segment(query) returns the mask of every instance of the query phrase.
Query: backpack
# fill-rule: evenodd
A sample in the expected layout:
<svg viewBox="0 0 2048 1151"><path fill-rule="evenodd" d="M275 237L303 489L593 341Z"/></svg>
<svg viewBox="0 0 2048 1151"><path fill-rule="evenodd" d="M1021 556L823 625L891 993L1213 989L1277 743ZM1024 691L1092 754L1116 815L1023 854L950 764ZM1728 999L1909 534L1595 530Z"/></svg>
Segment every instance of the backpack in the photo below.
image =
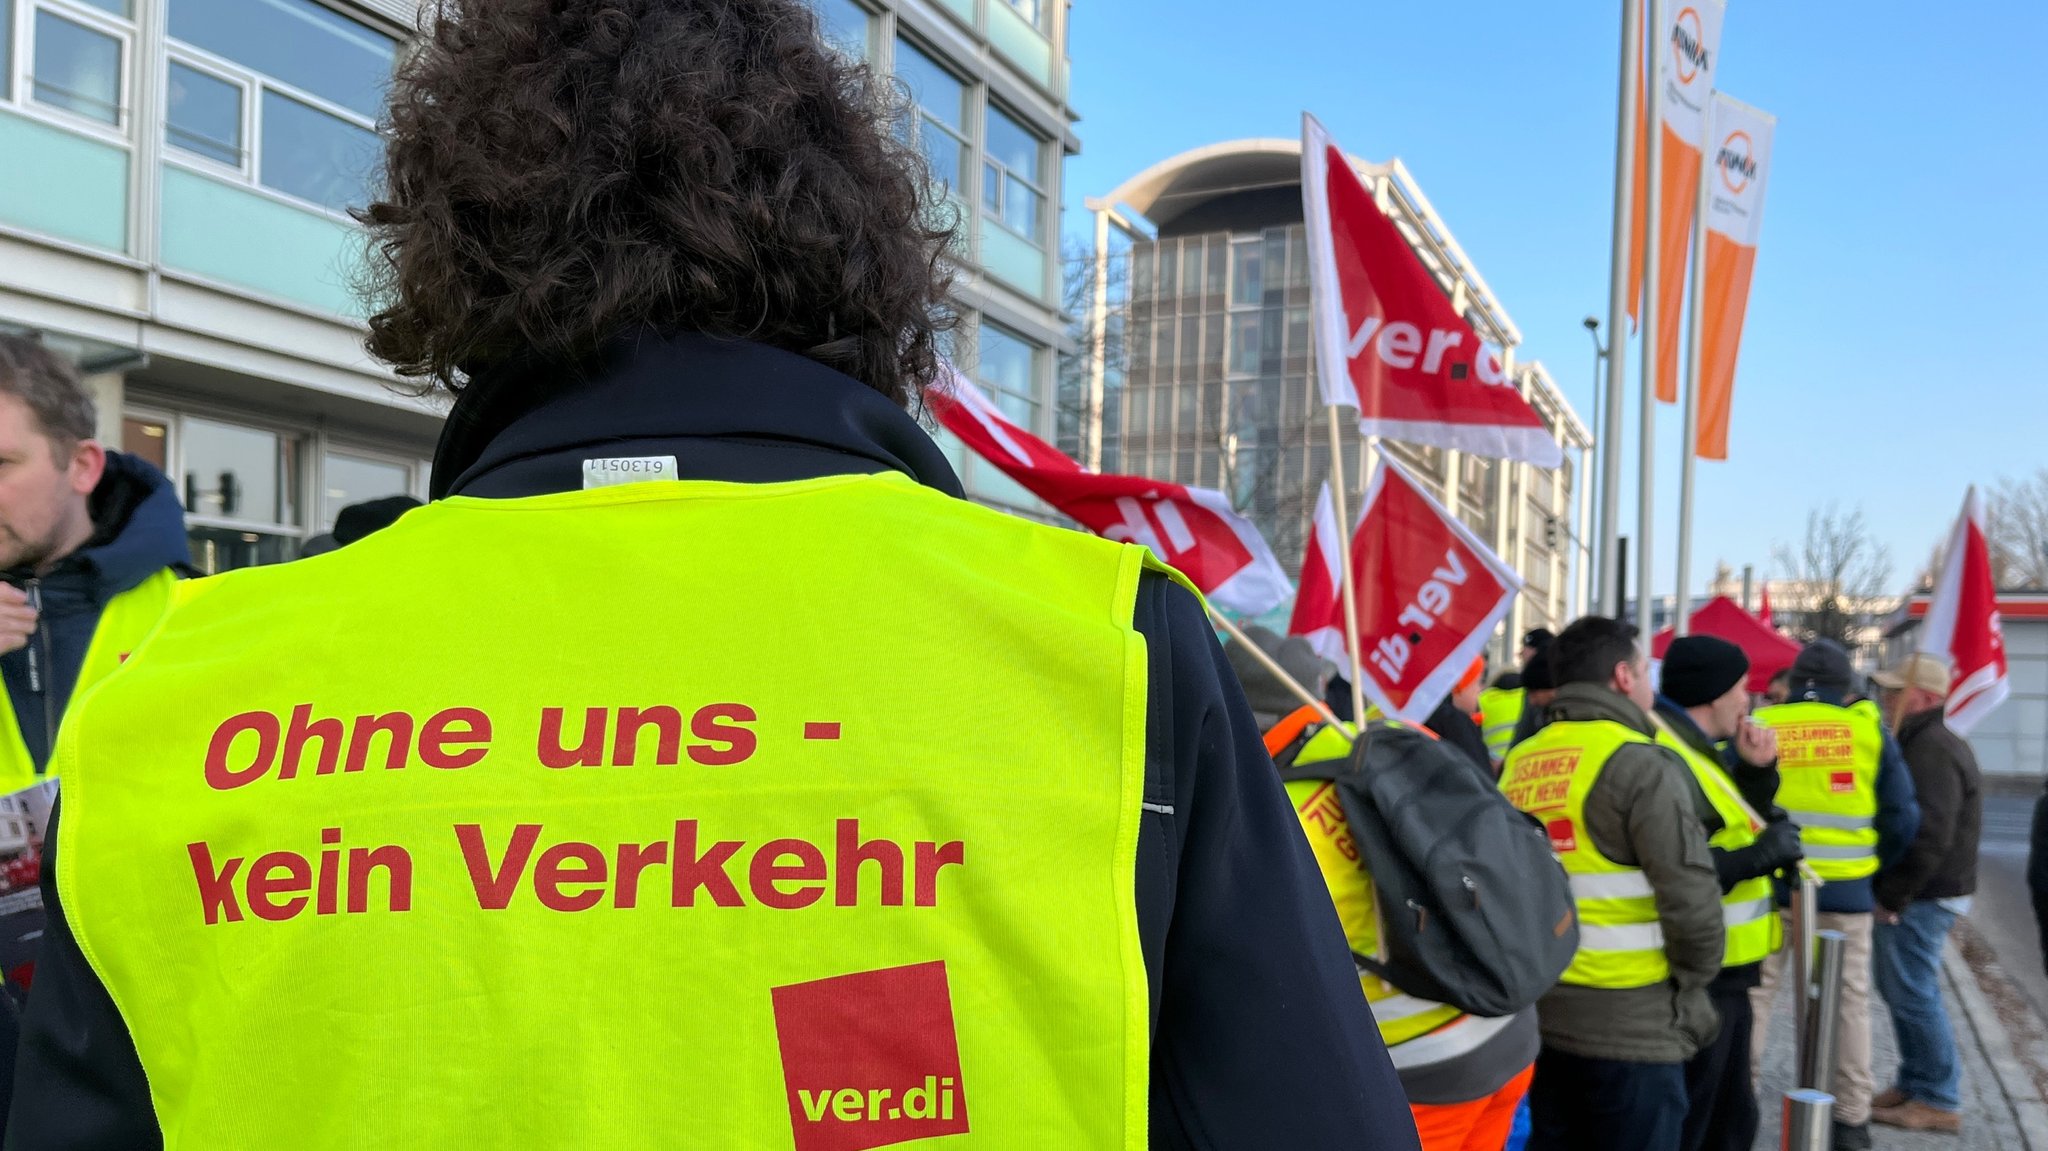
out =
<svg viewBox="0 0 2048 1151"><path fill-rule="evenodd" d="M1573 959L1578 943L1578 920L1567 878L1540 823L1511 804L1492 781L1462 754L1413 729L1374 724L1348 758L1294 765L1302 740L1276 758L1283 780L1331 780L1374 886L1384 959L1353 953L1360 968L1417 997L1451 1005L1478 1017L1503 1017L1525 1009L1552 988Z"/></svg>

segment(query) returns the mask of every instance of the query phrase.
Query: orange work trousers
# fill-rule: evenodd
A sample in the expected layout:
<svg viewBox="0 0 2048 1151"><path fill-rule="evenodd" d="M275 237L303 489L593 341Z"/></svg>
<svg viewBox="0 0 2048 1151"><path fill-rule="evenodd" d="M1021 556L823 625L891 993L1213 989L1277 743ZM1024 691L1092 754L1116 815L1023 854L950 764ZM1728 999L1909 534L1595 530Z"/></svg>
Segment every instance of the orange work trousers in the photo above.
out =
<svg viewBox="0 0 2048 1151"><path fill-rule="evenodd" d="M1517 1109L1529 1090L1534 1070L1533 1066L1526 1069L1493 1094L1464 1103L1444 1105L1410 1105L1423 1151L1500 1151L1506 1145Z"/></svg>

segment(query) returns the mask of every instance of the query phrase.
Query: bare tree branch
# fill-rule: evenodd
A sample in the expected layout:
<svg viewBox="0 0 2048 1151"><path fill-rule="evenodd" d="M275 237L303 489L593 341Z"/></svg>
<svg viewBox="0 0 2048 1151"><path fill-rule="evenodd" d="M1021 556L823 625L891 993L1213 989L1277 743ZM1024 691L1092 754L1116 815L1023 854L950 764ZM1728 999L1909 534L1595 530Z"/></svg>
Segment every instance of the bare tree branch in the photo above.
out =
<svg viewBox="0 0 2048 1151"><path fill-rule="evenodd" d="M1796 547L1780 544L1773 551L1782 576L1800 586L1809 605L1796 629L1808 639L1829 638L1853 648L1859 615L1867 602L1885 594L1893 566L1887 547L1873 537L1859 507L1845 514L1834 504L1809 512L1805 535Z"/></svg>
<svg viewBox="0 0 2048 1151"><path fill-rule="evenodd" d="M2048 588L2048 468L2042 468L2026 479L2001 477L1989 500L1987 532L1996 580L2001 587Z"/></svg>

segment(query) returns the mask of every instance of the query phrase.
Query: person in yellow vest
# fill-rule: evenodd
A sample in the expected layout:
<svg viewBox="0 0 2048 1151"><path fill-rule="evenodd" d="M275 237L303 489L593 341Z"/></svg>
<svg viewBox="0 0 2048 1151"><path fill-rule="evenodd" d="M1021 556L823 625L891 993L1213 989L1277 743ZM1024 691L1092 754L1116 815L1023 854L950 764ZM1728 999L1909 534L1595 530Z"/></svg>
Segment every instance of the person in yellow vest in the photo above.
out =
<svg viewBox="0 0 2048 1151"><path fill-rule="evenodd" d="M1511 801L1543 824L1571 882L1580 920L1580 949L1558 985L1537 1004L1543 1042L1531 1091L1532 1151L1677 1151L1688 1109L1685 1063L1714 1039L1719 1024L1706 990L1721 969L1725 952L1722 891L1679 754L1655 742L1654 697L1646 659L1630 624L1588 616L1569 625L1552 645L1548 662L1558 688L1545 727L1510 751L1500 785Z"/></svg>
<svg viewBox="0 0 2048 1151"><path fill-rule="evenodd" d="M0 669L7 691L0 699L0 794L29 786L43 775L62 719L72 698L115 667L158 620L190 559L181 506L169 479L147 462L98 443L95 404L70 363L33 338L0 333L0 600Z"/></svg>
<svg viewBox="0 0 2048 1151"><path fill-rule="evenodd" d="M1918 829L1919 810L1912 776L1874 701L1846 702L1856 679L1846 650L1829 639L1818 639L1804 648L1791 669L1789 702L1757 710L1756 721L1775 730L1780 748L1778 802L1800 828L1807 862L1825 882L1818 892L1818 929L1841 931L1846 938L1833 1090L1835 1098L1833 1145L1838 1151L1860 1151L1871 1146L1869 1123L1875 1086L1872 1064L1871 1009L1874 875L1904 854ZM1751 1045L1752 1067L1760 1064L1770 1013L1789 963L1789 950L1783 947L1764 962L1759 986L1751 992L1755 1021Z"/></svg>
<svg viewBox="0 0 2048 1151"><path fill-rule="evenodd" d="M1540 1042L1534 1006L1506 1018L1478 1018L1451 1006L1408 995L1361 967L1358 977L1406 1094L1423 1151L1497 1151L1505 1145L1529 1086ZM1285 784L1354 952L1370 956L1379 944L1374 885L1331 780L1292 780ZM1266 744L1278 764L1303 766L1348 757L1353 744L1344 732L1321 721L1314 709L1305 707L1270 728ZM1473 771L1485 772L1484 764L1473 762Z"/></svg>
<svg viewBox="0 0 2048 1151"><path fill-rule="evenodd" d="M1535 628L1523 635L1517 658L1516 670L1502 673L1480 696L1481 728L1496 770L1517 738L1527 736L1524 721L1532 705L1538 710L1551 698L1546 666L1542 661L1555 634L1544 628ZM1539 683L1533 689L1528 681L1532 670L1537 672Z"/></svg>
<svg viewBox="0 0 2048 1151"><path fill-rule="evenodd" d="M53 743L72 699L113 670L155 624L169 601L171 586L190 563L181 507L170 481L147 461L106 449L96 439L96 406L69 362L33 338L0 332L0 614L0 681L0 795L19 791L44 779ZM16 984L0 995L0 1118L7 1112L16 1043L15 997L26 989Z"/></svg>
<svg viewBox="0 0 2048 1151"><path fill-rule="evenodd" d="M1798 829L1773 802L1777 788L1775 733L1750 720L1749 661L1739 646L1716 637L1696 635L1677 638L1668 647L1660 672L1661 689L1654 714L1658 742L1678 752L1691 772L1693 806L1706 832L1723 892L1723 916L1727 939L1722 969L1708 989L1722 1023L1718 1036L1687 1063L1688 1106L1683 1151L1749 1151L1761 1125L1749 1059L1752 1014L1748 992L1759 983L1762 960L1780 947L1781 935L1772 878L1803 858ZM1766 819L1760 827L1750 815Z"/></svg>
<svg viewBox="0 0 2048 1151"><path fill-rule="evenodd" d="M1408 1113L1316 866L1195 593L1144 550L977 507L911 412L936 374L948 244L940 190L920 154L897 141L891 83L822 39L800 0L449 1L400 65L390 95L384 198L364 211L384 285L369 323L372 352L456 398L434 464L432 503L327 556L184 584L166 621L65 725L45 967L26 1017L11 1147L231 1149L1058 1147L1414 1147Z"/></svg>

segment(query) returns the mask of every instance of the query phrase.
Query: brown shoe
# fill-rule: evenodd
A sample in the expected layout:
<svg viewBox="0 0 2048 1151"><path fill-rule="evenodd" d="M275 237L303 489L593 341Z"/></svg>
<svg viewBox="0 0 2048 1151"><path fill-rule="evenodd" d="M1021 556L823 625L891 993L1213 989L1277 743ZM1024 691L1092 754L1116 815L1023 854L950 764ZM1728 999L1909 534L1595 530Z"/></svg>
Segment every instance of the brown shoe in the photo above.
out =
<svg viewBox="0 0 2048 1151"><path fill-rule="evenodd" d="M1909 1102L1909 1096L1902 1090L1895 1086L1886 1089L1873 1097L1870 1103L1871 1107L1876 1110L1888 1110L1900 1107Z"/></svg>
<svg viewBox="0 0 2048 1151"><path fill-rule="evenodd" d="M1910 1100L1902 1105L1888 1108L1873 1108L1871 1118L1873 1122L1901 1129L1953 1134L1960 1134L1962 1118L1959 1112L1943 1110L1917 1100Z"/></svg>

